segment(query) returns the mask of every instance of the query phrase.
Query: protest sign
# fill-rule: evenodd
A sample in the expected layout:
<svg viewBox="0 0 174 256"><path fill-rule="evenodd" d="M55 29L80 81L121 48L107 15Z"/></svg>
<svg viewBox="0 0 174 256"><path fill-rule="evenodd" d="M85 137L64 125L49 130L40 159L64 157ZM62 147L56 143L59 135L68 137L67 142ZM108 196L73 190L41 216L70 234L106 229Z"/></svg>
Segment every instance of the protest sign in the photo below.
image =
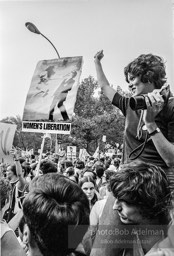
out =
<svg viewBox="0 0 174 256"><path fill-rule="evenodd" d="M67 146L67 158L70 159L76 159L76 146Z"/></svg>
<svg viewBox="0 0 174 256"><path fill-rule="evenodd" d="M71 123L67 123L43 122L37 122L27 121L23 121L22 124L22 131L27 132L46 133L63 134L70 134L71 128Z"/></svg>
<svg viewBox="0 0 174 256"><path fill-rule="evenodd" d="M9 163L9 164L13 163L13 158L9 153L10 149L11 150L14 137L16 128L17 126L15 124L1 123L0 121L0 161L5 163Z"/></svg>
<svg viewBox="0 0 174 256"><path fill-rule="evenodd" d="M79 154L79 158L80 160L85 162L86 158L86 157L90 156L86 150L87 149L82 148L84 149L80 149Z"/></svg>
<svg viewBox="0 0 174 256"><path fill-rule="evenodd" d="M58 59L48 60L39 61L36 67L31 83L27 96L23 116L23 126L21 130L31 132L44 132L66 134L70 134L71 126L71 121L74 109L81 71L83 58L81 56L77 57L67 57ZM69 128L65 128L62 126L62 122L69 124Z"/></svg>

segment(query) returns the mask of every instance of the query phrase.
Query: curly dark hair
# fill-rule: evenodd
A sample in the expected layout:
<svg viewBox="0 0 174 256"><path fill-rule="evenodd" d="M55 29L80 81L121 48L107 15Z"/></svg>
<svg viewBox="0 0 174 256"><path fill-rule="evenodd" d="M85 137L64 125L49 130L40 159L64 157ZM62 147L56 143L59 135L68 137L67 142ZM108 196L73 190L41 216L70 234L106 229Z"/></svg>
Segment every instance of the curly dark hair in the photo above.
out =
<svg viewBox="0 0 174 256"><path fill-rule="evenodd" d="M113 176L111 177L110 184L111 190L115 198L119 199L118 200L126 202L128 205L132 205L138 207L141 215L149 219L157 219L163 224L168 223L169 217L169 212L171 205L171 192L169 187L169 183L166 175L164 171L159 167L152 165L144 163L139 163L135 166L127 165L124 169L124 167L118 172Z"/></svg>
<svg viewBox="0 0 174 256"><path fill-rule="evenodd" d="M136 77L137 76L141 76L141 82L146 83L154 83L154 85L156 89L160 89L163 86L167 79L166 78L165 64L163 59L161 57L151 54L143 54L141 55L131 62L124 68L124 72L126 80L129 84L128 77L128 73Z"/></svg>

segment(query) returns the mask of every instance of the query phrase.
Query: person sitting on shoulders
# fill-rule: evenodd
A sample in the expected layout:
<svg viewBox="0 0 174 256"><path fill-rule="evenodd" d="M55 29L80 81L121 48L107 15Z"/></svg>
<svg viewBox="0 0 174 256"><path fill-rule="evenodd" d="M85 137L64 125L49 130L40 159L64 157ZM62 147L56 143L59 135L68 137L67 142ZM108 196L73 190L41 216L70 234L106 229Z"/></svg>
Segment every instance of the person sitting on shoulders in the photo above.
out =
<svg viewBox="0 0 174 256"><path fill-rule="evenodd" d="M142 54L136 58L125 67L124 72L125 78L129 85L129 88L132 94L132 98L123 96L110 85L103 71L101 61L104 55L103 51L99 51L94 58L98 82L104 94L108 97L112 104L120 109L125 117L125 126L122 164L129 163L136 159L139 160L162 167L165 171L169 179L171 189L174 190L174 120L174 98L167 83L165 64L164 60L159 56L151 54Z"/></svg>

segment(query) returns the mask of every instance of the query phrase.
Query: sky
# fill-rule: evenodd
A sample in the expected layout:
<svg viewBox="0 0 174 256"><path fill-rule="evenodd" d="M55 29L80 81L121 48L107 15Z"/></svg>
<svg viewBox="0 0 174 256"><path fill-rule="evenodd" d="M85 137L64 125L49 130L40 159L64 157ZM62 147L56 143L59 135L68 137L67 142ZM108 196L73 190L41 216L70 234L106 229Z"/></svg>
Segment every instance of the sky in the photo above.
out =
<svg viewBox="0 0 174 256"><path fill-rule="evenodd" d="M43 34L50 39L57 49L61 58L62 57L83 56L83 64L81 80L91 75L96 79L96 74L94 62L94 56L96 52L103 49L104 53L104 57L102 63L104 71L108 80L114 87L121 86L123 90L127 89L123 71L125 66L131 61L143 53L152 53L163 57L166 62L167 74L168 82L171 86L171 90L174 91L174 76L173 71L174 53L174 39L172 39L172 31L174 26L172 19L172 1L174 7L174 0L68 0L8 1L0 1L0 104L0 120L6 117L19 115L22 117L26 98L35 69L37 64L40 60L57 58L56 52L46 39L41 36L30 32L25 26L26 22L33 22Z"/></svg>

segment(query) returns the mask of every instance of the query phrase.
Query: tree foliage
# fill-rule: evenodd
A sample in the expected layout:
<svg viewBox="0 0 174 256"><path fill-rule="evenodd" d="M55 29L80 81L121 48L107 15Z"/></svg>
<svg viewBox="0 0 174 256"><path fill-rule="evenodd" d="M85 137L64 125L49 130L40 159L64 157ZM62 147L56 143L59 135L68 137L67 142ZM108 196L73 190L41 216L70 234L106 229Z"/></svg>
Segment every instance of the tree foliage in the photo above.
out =
<svg viewBox="0 0 174 256"><path fill-rule="evenodd" d="M72 136L79 138L84 148L86 148L89 153L93 153L95 150L98 144L101 140L103 135L106 135L107 139L107 143L111 144L111 145L115 146L115 142L121 144L122 142L124 126L124 118L120 111L115 107L111 103L105 95L101 91L98 97L95 97L95 93L99 88L97 82L90 76L83 80L78 90L76 103L74 113L75 111L75 116L72 123Z"/></svg>

